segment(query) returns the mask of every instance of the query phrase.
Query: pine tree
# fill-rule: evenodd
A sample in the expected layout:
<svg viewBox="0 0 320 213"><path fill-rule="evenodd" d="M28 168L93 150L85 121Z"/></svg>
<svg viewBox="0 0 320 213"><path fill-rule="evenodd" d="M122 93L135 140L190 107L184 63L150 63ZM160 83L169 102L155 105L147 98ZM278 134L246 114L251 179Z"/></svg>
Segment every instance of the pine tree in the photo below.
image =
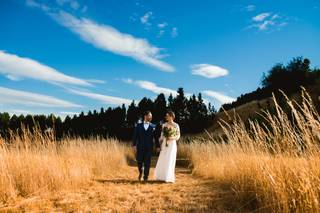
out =
<svg viewBox="0 0 320 213"><path fill-rule="evenodd" d="M154 102L154 109L152 110L153 112L153 122L156 123L157 123L162 120L163 122L166 113L167 111L167 102L164 94L162 93L158 95Z"/></svg>
<svg viewBox="0 0 320 213"><path fill-rule="evenodd" d="M172 94L170 94L168 98L168 109L173 110L174 99Z"/></svg>
<svg viewBox="0 0 320 213"><path fill-rule="evenodd" d="M187 108L187 100L185 96L183 88L179 88L177 91L177 95L173 100L172 109L175 113L176 117L176 121L180 124L181 129L185 129L185 125L189 115Z"/></svg>
<svg viewBox="0 0 320 213"><path fill-rule="evenodd" d="M153 107L154 109L153 105L153 101L150 99L145 97L139 102L138 106L139 110L139 115L141 119L143 117L143 113L147 111L152 111Z"/></svg>
<svg viewBox="0 0 320 213"><path fill-rule="evenodd" d="M134 127L137 122L139 119L139 110L137 106L136 106L134 101L132 101L132 102L129 106L127 112L127 119L126 119L128 127Z"/></svg>

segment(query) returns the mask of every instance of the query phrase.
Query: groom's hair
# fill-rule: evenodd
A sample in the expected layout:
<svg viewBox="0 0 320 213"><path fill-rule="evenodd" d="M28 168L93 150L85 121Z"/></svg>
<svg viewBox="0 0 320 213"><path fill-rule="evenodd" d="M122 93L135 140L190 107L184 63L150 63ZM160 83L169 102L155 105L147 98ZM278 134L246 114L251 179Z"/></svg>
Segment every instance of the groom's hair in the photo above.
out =
<svg viewBox="0 0 320 213"><path fill-rule="evenodd" d="M148 111L145 111L143 115L146 116L152 112L150 110L146 110Z"/></svg>

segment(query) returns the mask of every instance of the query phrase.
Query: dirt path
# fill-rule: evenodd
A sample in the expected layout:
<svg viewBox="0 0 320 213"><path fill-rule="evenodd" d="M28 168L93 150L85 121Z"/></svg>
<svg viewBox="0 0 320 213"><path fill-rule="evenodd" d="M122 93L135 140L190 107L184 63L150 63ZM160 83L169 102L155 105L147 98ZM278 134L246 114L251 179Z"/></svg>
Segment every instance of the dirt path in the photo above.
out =
<svg viewBox="0 0 320 213"><path fill-rule="evenodd" d="M208 180L197 178L191 175L191 170L187 168L182 160L177 160L176 179L175 184L158 182L153 179L153 172L154 168L151 168L150 175L150 181L147 183L137 181L137 169L132 165L127 168L124 174L114 177L103 177L93 180L91 184L75 191L71 192L62 192L48 199L38 198L27 200L23 203L15 208L15 210L35 210L35 208L42 211L50 210L68 212L78 211L107 212L227 212L221 208L217 204L222 202L217 189L213 183ZM155 159L153 159L153 167Z"/></svg>

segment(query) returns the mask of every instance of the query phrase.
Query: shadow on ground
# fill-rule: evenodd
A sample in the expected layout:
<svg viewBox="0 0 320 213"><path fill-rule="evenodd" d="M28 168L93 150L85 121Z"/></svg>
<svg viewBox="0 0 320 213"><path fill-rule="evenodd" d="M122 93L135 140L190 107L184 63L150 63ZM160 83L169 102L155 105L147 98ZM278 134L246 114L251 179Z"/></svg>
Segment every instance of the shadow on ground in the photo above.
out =
<svg viewBox="0 0 320 213"><path fill-rule="evenodd" d="M96 179L94 180L101 183L105 183L122 184L167 184L166 182L162 181L153 180L149 180L146 182L137 180L121 179Z"/></svg>
<svg viewBox="0 0 320 213"><path fill-rule="evenodd" d="M186 159L177 159L176 162L176 167L179 168L189 168L190 166L190 160ZM132 167L136 167L137 165L137 164L136 160L131 158L132 157L126 156L126 160L128 165ZM151 160L151 168L155 168L158 158L158 156L153 156Z"/></svg>

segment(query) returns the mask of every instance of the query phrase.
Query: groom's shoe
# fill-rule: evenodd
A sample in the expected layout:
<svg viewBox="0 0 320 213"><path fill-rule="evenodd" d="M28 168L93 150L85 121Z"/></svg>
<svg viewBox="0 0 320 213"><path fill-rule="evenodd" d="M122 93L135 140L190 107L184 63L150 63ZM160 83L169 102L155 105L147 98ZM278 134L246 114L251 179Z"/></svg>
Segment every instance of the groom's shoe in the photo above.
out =
<svg viewBox="0 0 320 213"><path fill-rule="evenodd" d="M142 177L142 176L141 172L138 177L138 180L141 181Z"/></svg>
<svg viewBox="0 0 320 213"><path fill-rule="evenodd" d="M143 180L145 182L149 181L148 180L148 178L144 177Z"/></svg>

